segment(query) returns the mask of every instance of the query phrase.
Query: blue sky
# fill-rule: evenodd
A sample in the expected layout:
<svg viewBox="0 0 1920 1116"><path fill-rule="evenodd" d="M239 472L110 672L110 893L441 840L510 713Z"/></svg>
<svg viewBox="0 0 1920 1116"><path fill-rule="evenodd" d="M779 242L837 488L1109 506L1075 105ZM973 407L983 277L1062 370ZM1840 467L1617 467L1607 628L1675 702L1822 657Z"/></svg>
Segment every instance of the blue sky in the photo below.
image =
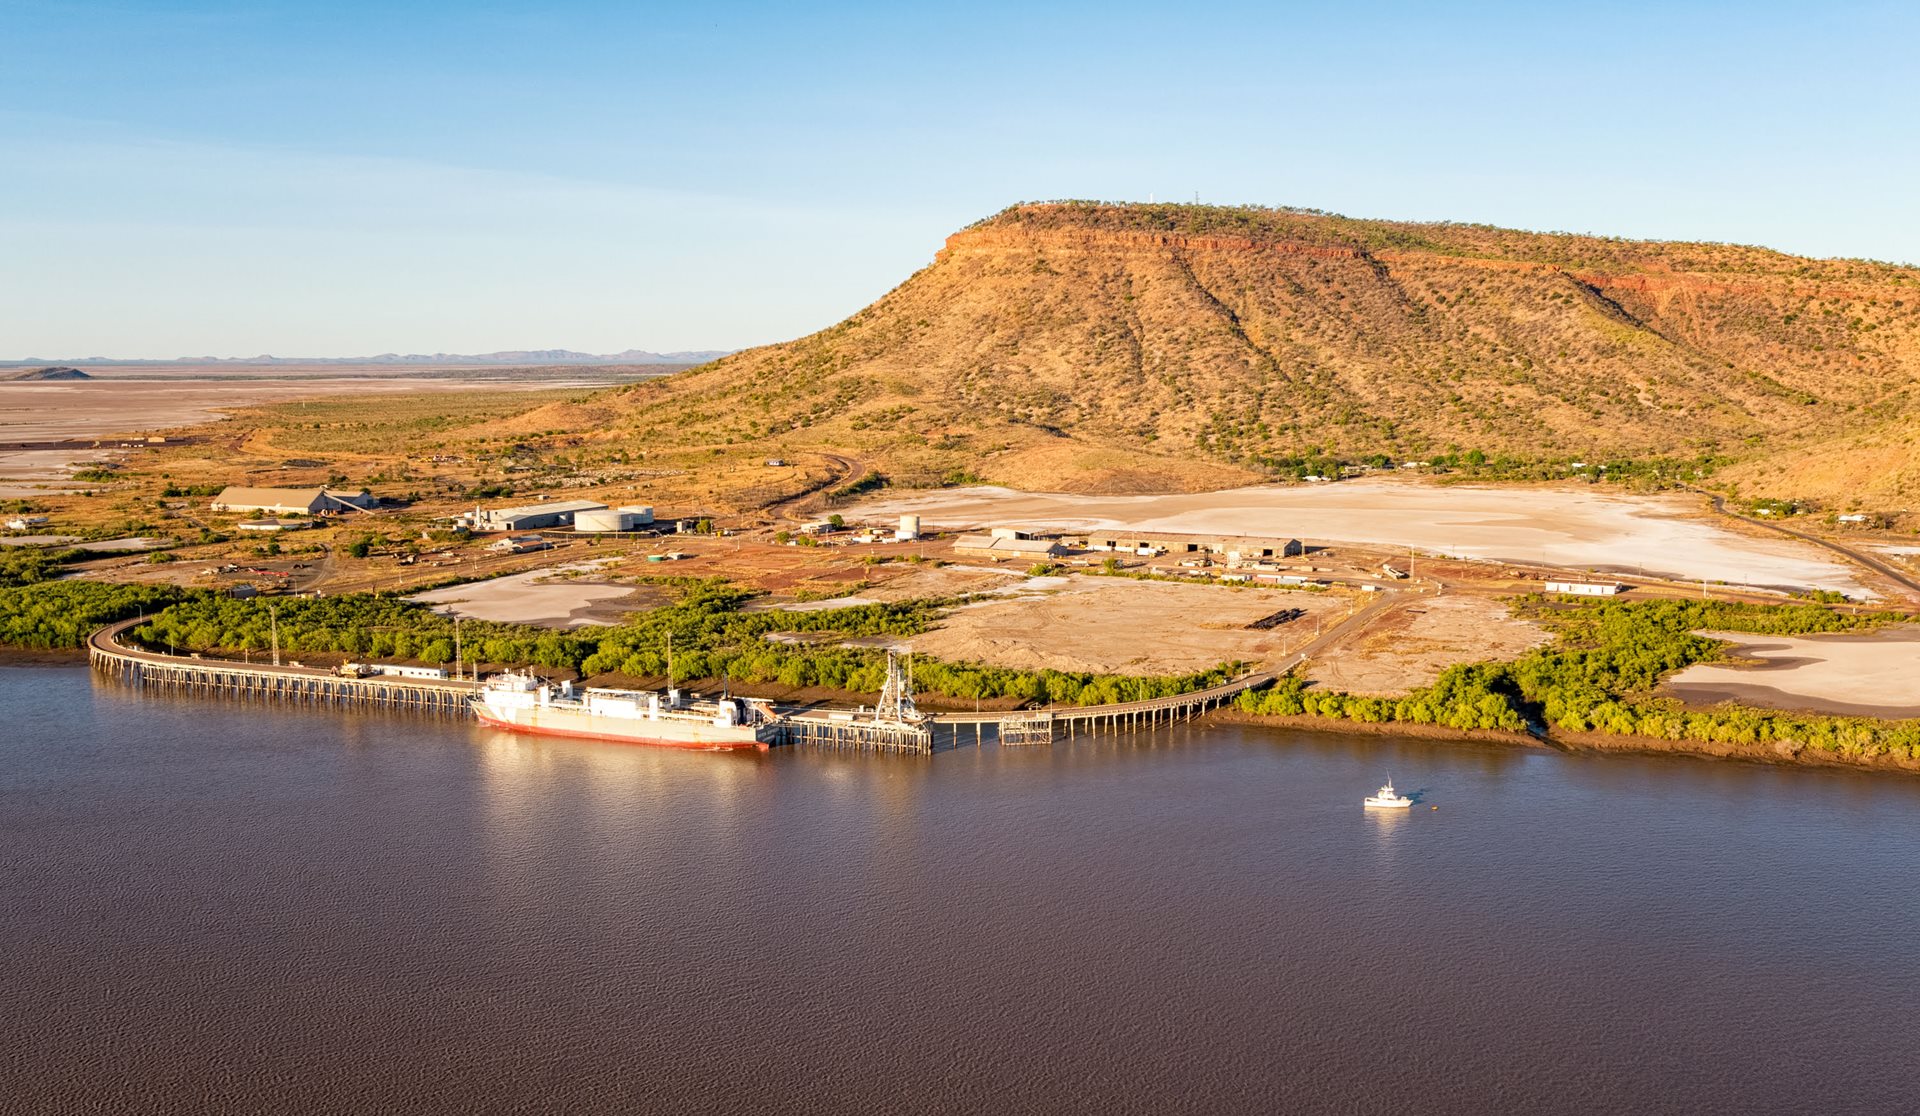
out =
<svg viewBox="0 0 1920 1116"><path fill-rule="evenodd" d="M1757 243L1795 252L1920 262L1920 124L1912 83L1920 4L1628 4L898 5L499 3L58 3L0 0L0 357L315 355L564 347L584 350L728 348L797 336L848 315L929 261L947 232L1018 200L1079 197L1305 205L1360 216L1477 221L1539 229Z"/></svg>

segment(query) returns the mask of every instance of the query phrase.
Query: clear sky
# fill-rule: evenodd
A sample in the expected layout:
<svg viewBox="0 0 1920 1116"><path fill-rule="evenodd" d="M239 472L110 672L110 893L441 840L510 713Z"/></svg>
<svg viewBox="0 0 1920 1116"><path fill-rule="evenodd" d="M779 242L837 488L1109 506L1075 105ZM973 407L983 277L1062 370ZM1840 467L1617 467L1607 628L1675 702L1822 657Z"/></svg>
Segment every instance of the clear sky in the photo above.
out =
<svg viewBox="0 0 1920 1116"><path fill-rule="evenodd" d="M1756 243L1800 253L1920 261L1920 3L1282 4L687 4L414 0L203 3L0 1L0 357L331 355L562 347L590 351L732 348L794 336L838 321L929 262L947 232L1016 201L1065 197L1302 205L1358 216L1477 221L1537 229Z"/></svg>

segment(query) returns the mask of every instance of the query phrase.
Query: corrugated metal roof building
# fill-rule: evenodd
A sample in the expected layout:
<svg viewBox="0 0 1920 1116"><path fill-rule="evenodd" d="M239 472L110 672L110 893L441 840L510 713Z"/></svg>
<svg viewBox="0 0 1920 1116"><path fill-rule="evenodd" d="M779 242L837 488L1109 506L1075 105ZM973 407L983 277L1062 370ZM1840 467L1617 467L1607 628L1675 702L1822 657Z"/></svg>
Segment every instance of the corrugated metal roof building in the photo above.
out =
<svg viewBox="0 0 1920 1116"><path fill-rule="evenodd" d="M1060 556L1065 551L1058 543L1050 540L1009 538L983 535L964 535L956 539L953 551L958 554L998 558L1044 559Z"/></svg>
<svg viewBox="0 0 1920 1116"><path fill-rule="evenodd" d="M316 515L364 509L373 505L373 499L363 494L343 494L321 487L299 489L229 486L213 499L211 510L218 512L264 512L274 514L295 514Z"/></svg>

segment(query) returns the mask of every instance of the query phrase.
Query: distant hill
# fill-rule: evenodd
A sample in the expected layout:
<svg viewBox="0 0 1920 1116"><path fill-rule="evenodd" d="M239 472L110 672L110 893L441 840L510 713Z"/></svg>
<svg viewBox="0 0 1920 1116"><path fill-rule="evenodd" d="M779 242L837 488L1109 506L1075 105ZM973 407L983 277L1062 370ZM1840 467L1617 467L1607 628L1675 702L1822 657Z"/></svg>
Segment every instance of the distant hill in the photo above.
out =
<svg viewBox="0 0 1920 1116"><path fill-rule="evenodd" d="M9 382L26 382L87 380L92 378L79 368L60 366L49 366L21 370L12 372L0 372L0 381Z"/></svg>
<svg viewBox="0 0 1920 1116"><path fill-rule="evenodd" d="M772 446L842 449L902 476L962 471L1016 486L1101 489L1200 487L1267 474L1278 463L1320 453L1403 460L1456 449L1525 457L1721 455L1739 460L1729 475L1781 491L1867 501L1920 496L1920 270L1878 262L1804 259L1760 248L1522 232L1485 226L1359 220L1300 210L1082 203L1021 204L952 235L930 265L845 322L795 341L743 351L688 372L602 393L590 406L526 418L527 429L584 429L611 440L643 428L653 440L704 446L772 438Z"/></svg>
<svg viewBox="0 0 1920 1116"><path fill-rule="evenodd" d="M505 351L481 354L384 354L362 357L295 358L264 355L243 358L183 357L166 360L138 360L82 359L80 363L101 366L130 366L166 364L201 366L322 366L339 365L370 366L472 366L670 364L690 365L703 363L727 355L732 350L706 350L661 353L632 349L612 354L591 354L566 350ZM15 362L0 362L0 366L45 363L38 358Z"/></svg>

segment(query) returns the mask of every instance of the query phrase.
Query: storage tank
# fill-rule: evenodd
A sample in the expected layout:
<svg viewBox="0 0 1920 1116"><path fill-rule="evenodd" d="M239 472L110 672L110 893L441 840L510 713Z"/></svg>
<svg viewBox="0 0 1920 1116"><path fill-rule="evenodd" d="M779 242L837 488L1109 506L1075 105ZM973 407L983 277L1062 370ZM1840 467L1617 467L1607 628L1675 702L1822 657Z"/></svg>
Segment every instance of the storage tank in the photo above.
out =
<svg viewBox="0 0 1920 1116"><path fill-rule="evenodd" d="M574 529L578 532L599 533L622 532L652 525L653 519L653 508L645 506L623 506L625 507L580 511L574 515Z"/></svg>
<svg viewBox="0 0 1920 1116"><path fill-rule="evenodd" d="M903 515L900 519L899 527L896 532L896 539L903 541L919 539L921 528L921 521L919 515Z"/></svg>

